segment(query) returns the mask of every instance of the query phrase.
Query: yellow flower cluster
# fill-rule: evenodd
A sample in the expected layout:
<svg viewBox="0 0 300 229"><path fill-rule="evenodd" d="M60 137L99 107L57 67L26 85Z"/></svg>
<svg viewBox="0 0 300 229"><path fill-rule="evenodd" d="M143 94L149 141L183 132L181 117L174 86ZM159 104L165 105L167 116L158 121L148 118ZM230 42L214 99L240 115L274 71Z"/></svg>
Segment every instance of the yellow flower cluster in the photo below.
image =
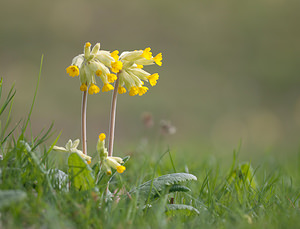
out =
<svg viewBox="0 0 300 229"><path fill-rule="evenodd" d="M116 79L116 75L110 73L110 68L115 71L118 69L122 68L122 63L118 63L111 55L109 51L100 50L100 43L97 43L91 51L91 45L88 41L84 47L84 53L77 56L72 60L72 64L68 67L67 66L66 72L72 77L79 76L81 84L80 89L82 91L88 91L89 94L96 94L100 92L100 88L96 85L96 81L95 76L98 76L102 80L104 85L102 89L103 92L112 90L115 88L109 83L113 83Z"/></svg>
<svg viewBox="0 0 300 229"><path fill-rule="evenodd" d="M89 94L97 94L101 90L96 84L95 76L100 77L103 82L103 86L102 91L105 92L115 89L110 83L114 83L119 76L119 81L118 94L124 94L129 89L129 96L142 95L148 91L148 87L144 86L144 81L149 82L151 86L155 86L159 77L158 73L151 74L143 70L144 65L151 65L155 63L160 66L162 65L162 54L160 53L153 57L151 50L149 47L144 50L139 50L123 52L120 56L118 49L112 52L100 50L100 43L97 43L91 51L91 44L87 42L84 48L84 53L77 56L72 60L72 64L65 71L72 77L79 76L81 82L80 91L88 91ZM117 75L110 73L110 71L117 74Z"/></svg>
<svg viewBox="0 0 300 229"><path fill-rule="evenodd" d="M99 136L98 142L97 145L97 150L100 156L100 159L103 167L106 171L107 175L111 175L112 173L111 169L115 169L118 173L123 173L126 169L126 167L122 165L125 162L119 157L109 157L108 154L107 150L105 147L105 143L106 135L103 133L102 132Z"/></svg>
<svg viewBox="0 0 300 229"><path fill-rule="evenodd" d="M144 50L139 50L128 52L123 52L118 58L118 51L111 52L111 56L117 61L121 61L123 66L118 75L120 82L118 92L120 94L126 93L126 87L129 91L129 95L132 96L138 95L140 96L144 94L148 91L148 87L144 86L144 81L149 82L151 86L155 86L159 77L158 73L151 74L143 70L143 66L147 65L151 65L155 63L160 66L162 65L162 54L160 53L153 57L151 50L149 47Z"/></svg>

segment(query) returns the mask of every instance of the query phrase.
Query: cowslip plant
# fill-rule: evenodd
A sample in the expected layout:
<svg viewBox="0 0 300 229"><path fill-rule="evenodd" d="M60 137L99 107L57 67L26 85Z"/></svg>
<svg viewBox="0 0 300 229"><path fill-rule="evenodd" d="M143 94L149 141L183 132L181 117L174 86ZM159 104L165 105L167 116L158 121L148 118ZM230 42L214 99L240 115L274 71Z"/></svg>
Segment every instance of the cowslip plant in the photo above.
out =
<svg viewBox="0 0 300 229"><path fill-rule="evenodd" d="M102 167L105 173L109 175L113 176L112 170L122 174L126 169L124 165L125 161L119 157L108 157L107 149L105 146L105 139L106 137L104 133L100 133L96 148L96 149L99 154L100 161L92 168L89 166L91 163L91 157L84 154L79 150L77 148L79 144L79 138L73 142L70 139L67 143L65 147L54 146L53 149L57 151L62 152L70 153L68 160L68 172L69 180L71 185L70 188L74 188L78 190L88 190L94 188L99 181L94 177L98 177L100 171L97 171L97 165L99 169Z"/></svg>
<svg viewBox="0 0 300 229"><path fill-rule="evenodd" d="M100 50L100 43L97 43L91 50L91 43L87 42L84 46L84 53L74 57L70 66L66 68L66 72L72 77L79 76L81 86L80 89L83 93L82 101L81 122L82 131L81 135L82 139L82 154L87 155L86 122L87 96L89 94L96 94L100 92L100 88L96 84L96 75L102 80L103 84L102 91L106 92L114 89L113 93L111 105L109 132L109 145L107 154L107 158L112 158L113 152L114 135L115 125L117 94L124 94L126 91L125 86L129 91L129 95L134 96L138 94L140 96L146 93L149 89L144 85L144 81L149 82L151 86L155 86L159 77L158 73L151 74L142 69L145 65L151 65L155 63L160 66L162 65L162 54L160 53L153 57L151 50L149 47L143 50L128 51L124 52L119 56L119 51L117 50L112 52ZM60 147L54 147L57 150L69 151L63 149ZM99 161L104 162L103 158ZM113 83L115 82L114 86L110 84ZM105 159L109 161L111 159Z"/></svg>
<svg viewBox="0 0 300 229"><path fill-rule="evenodd" d="M73 58L72 63L68 68L67 66L66 72L72 77L80 76L79 77L81 85L79 89L83 92L82 101L81 123L82 131L82 142L83 154L87 154L86 124L87 95L87 91L90 95L100 93L100 88L96 84L96 80L95 76L98 76L102 81L104 85L102 89L103 93L115 89L110 83L112 83L116 80L116 76L113 74L111 74L109 69L115 61L115 60L111 55L109 51L100 50L100 43L97 43L91 51L91 45L88 41L84 46L84 53L80 54Z"/></svg>
<svg viewBox="0 0 300 229"><path fill-rule="evenodd" d="M116 112L117 94L122 94L126 93L126 87L129 91L129 95L132 96L138 95L141 96L147 92L148 88L144 85L144 81L149 82L151 86L155 86L159 77L158 73L151 74L147 72L142 69L144 65L151 65L155 63L160 66L162 65L162 54L160 53L153 57L150 46L144 50L128 51L123 52L119 57L119 50L114 50L111 54L115 61L112 64L112 71L118 74L115 83L115 85L111 105L110 120L110 124L108 156L112 156L113 152L114 135L115 125Z"/></svg>
<svg viewBox="0 0 300 229"><path fill-rule="evenodd" d="M150 47L143 50L128 51L124 52L119 56L119 50L111 51L100 50L100 42L92 48L90 42L85 43L83 53L74 57L70 66L66 68L66 72L72 77L79 77L82 94L81 125L82 151L77 149L79 143L79 139L73 141L69 140L65 147L54 146L53 149L57 151L70 153L69 160L69 165L74 164L70 158L76 160L78 165L78 157L72 156L75 153L89 165L91 162L91 158L88 154L86 133L86 124L87 96L99 93L100 89L97 85L96 79L99 77L103 83L102 92L107 92L113 90L111 106L109 130L109 143L108 150L105 146L105 139L106 137L104 133L100 134L96 148L99 154L99 159L100 167L105 171L107 175L112 175L112 169L122 174L125 170L124 161L119 157L113 157L113 150L116 110L117 94L124 94L128 89L130 96L141 95L145 94L149 89L144 85L144 82L149 82L151 86L155 86L159 77L158 73L151 74L142 69L144 66L153 64L162 65L162 54L160 53L153 57Z"/></svg>
<svg viewBox="0 0 300 229"><path fill-rule="evenodd" d="M108 175L111 175L112 173L111 168L115 169L118 173L123 173L126 169L124 165L123 167L124 162L122 158L118 157L110 157L109 158L107 149L105 146L105 141L106 135L103 133L102 132L99 136L98 142L97 145L97 152L99 153L100 161L104 169Z"/></svg>
<svg viewBox="0 0 300 229"><path fill-rule="evenodd" d="M82 106L82 135L83 151L78 150L79 141L78 139L73 142L69 140L65 147L58 147L56 146L52 149L62 152L67 152L71 153L68 160L70 181L73 182L73 187L80 190L86 190L90 188L94 188L102 179L100 175L100 169L108 175L113 177L115 172L122 173L126 170L124 164L124 160L120 157L113 156L114 133L115 127L117 96L119 94L124 94L129 90L129 96L144 95L149 89L144 82L149 82L150 86L155 86L159 77L158 73L151 74L143 69L146 66L155 64L162 66L162 52L153 57L150 46L144 50L126 51L120 54L118 50L112 52L100 50L100 43L98 43L91 49L91 45L88 41L84 47L84 53L73 58L72 63L66 70L71 77L79 76L81 86L80 89L83 93ZM103 81L102 93L113 90L111 105L109 129L109 145L107 150L105 144L106 134L100 133L96 147L100 161L93 167L94 171L88 166L91 162L91 157L87 155L86 134L86 107L88 94L96 94L100 92L100 88L96 84L96 75ZM132 195L138 193L143 196L147 206L152 200L166 193L177 192L187 192L191 190L179 183L197 179L193 174L175 173L165 175L151 180L130 191ZM167 207L167 212L178 210L184 210L190 213L192 210L197 213L197 210L185 205L179 204ZM109 193L108 186L109 182L108 180L106 193Z"/></svg>

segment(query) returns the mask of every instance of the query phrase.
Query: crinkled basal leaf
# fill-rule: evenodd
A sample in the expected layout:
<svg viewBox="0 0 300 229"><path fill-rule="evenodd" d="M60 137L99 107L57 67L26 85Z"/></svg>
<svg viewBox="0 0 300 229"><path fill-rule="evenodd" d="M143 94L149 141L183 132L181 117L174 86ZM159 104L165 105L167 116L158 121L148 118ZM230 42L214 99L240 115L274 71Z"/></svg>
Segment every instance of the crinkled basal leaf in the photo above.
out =
<svg viewBox="0 0 300 229"><path fill-rule="evenodd" d="M195 208L189 205L179 204L167 204L166 209L166 214L170 216L174 216L178 215L185 216L199 215L200 214L198 210Z"/></svg>
<svg viewBox="0 0 300 229"><path fill-rule="evenodd" d="M58 169L52 169L48 171L49 176L50 174L51 180L50 178L53 188L61 190L62 189L63 189L67 190L66 185L66 184L68 180L68 175L62 171Z"/></svg>
<svg viewBox="0 0 300 229"><path fill-rule="evenodd" d="M68 159L68 163L69 169L68 168L69 177L71 182L71 186L74 187L79 190L87 190L93 188L95 185L95 181L92 169L91 169L85 161L76 153L71 153Z"/></svg>
<svg viewBox="0 0 300 229"><path fill-rule="evenodd" d="M138 187L131 191L132 193L139 192L139 194L144 195L148 195L151 189L151 195L152 197L168 188L173 185L192 180L197 180L197 177L191 174L185 173L172 173L174 174L169 174L161 176L152 180L150 180L144 183Z"/></svg>
<svg viewBox="0 0 300 229"><path fill-rule="evenodd" d="M19 201L23 200L27 195L26 193L20 190L0 190L0 208L7 206L8 206L13 203Z"/></svg>
<svg viewBox="0 0 300 229"><path fill-rule="evenodd" d="M172 192L190 192L191 190L191 189L185 186L176 184L172 186L171 186L169 190L170 194Z"/></svg>

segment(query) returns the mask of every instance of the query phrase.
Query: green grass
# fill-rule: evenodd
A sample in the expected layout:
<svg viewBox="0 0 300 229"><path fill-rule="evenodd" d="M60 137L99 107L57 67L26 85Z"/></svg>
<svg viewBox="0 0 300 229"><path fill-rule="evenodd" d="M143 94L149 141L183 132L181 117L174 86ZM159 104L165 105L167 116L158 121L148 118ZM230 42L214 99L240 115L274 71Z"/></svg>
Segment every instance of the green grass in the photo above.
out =
<svg viewBox="0 0 300 229"><path fill-rule="evenodd" d="M52 148L58 139L53 134L51 125L49 129L44 130L37 136L25 137L26 130L30 123L30 116L33 106L24 122L11 127L8 131L12 103L16 91L12 86L8 96L1 101L0 111L1 123L1 142L0 147L2 158L0 162L0 228L184 228L296 228L300 223L300 211L299 207L300 189L299 169L300 155L291 162L286 164L275 158L271 160L261 160L261 164L255 167L251 166L250 162L242 163L238 161L238 152L234 152L231 163L218 161L214 162L209 158L202 157L196 158L197 162L184 160L185 156L178 153L175 158L172 150L163 150L158 147L145 147L136 152L132 153L131 158L126 163L127 170L122 174L116 174L110 181L108 193L107 188L108 176L98 171L96 160L92 162L93 174L101 178L92 186L87 185L86 190L79 190L68 184L76 181L68 171L68 167L58 153L52 152ZM158 188L155 178L167 174L189 172L197 177L197 181L191 180L179 186L166 185L164 180L160 185L164 188L158 193L154 192ZM150 185L144 196L142 189L138 187L147 180ZM0 95L2 90L1 80Z"/></svg>

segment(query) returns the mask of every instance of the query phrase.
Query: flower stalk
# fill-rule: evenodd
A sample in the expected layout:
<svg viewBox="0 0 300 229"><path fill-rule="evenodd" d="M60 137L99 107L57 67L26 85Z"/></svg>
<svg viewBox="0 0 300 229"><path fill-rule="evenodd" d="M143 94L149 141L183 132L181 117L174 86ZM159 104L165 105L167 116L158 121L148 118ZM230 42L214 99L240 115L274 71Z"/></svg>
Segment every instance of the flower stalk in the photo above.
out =
<svg viewBox="0 0 300 229"><path fill-rule="evenodd" d="M117 78L115 82L114 89L112 97L111 107L110 118L109 135L109 140L108 155L110 158L113 154L114 134L115 129L116 111L117 98L119 85L119 84L119 73L117 74Z"/></svg>
<svg viewBox="0 0 300 229"><path fill-rule="evenodd" d="M81 126L82 142L82 146L83 154L87 155L87 146L86 129L86 117L87 101L87 91L83 91L82 102L82 109L81 122Z"/></svg>

